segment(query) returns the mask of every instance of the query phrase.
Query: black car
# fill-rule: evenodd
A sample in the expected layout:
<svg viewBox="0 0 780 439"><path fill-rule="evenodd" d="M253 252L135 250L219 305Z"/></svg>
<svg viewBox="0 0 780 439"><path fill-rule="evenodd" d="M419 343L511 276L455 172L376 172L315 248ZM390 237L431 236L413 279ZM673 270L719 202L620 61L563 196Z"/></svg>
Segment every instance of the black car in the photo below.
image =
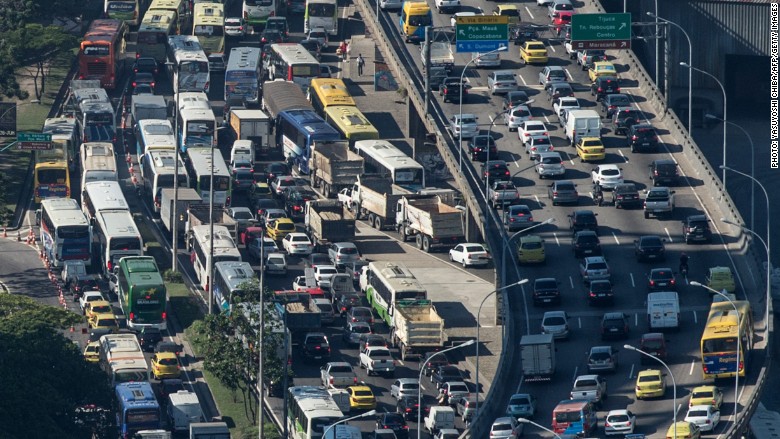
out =
<svg viewBox="0 0 780 439"><path fill-rule="evenodd" d="M180 355L183 350L183 346L171 341L159 341L154 348L154 352L157 353L164 352L168 352L176 354L177 356Z"/></svg>
<svg viewBox="0 0 780 439"><path fill-rule="evenodd" d="M409 437L408 426L405 417L399 413L389 412L379 414L376 421L376 429L392 429L398 439L405 439Z"/></svg>
<svg viewBox="0 0 780 439"><path fill-rule="evenodd" d="M150 73L156 78L159 72L159 67L156 60L152 57L139 57L134 61L132 68L134 74L141 72Z"/></svg>
<svg viewBox="0 0 780 439"><path fill-rule="evenodd" d="M183 382L181 379L164 379L160 381L158 388L157 386L159 397L160 395L160 401L167 401L169 395L181 391L185 390Z"/></svg>
<svg viewBox="0 0 780 439"><path fill-rule="evenodd" d="M337 308L337 312L343 317L351 310L353 306L360 306L362 305L360 297L356 294L352 293L342 294L336 299L335 306Z"/></svg>
<svg viewBox="0 0 780 439"><path fill-rule="evenodd" d="M546 88L550 102L551 102L558 98L563 97L575 97L574 92L572 86L567 82L554 82L549 84Z"/></svg>
<svg viewBox="0 0 780 439"><path fill-rule="evenodd" d="M432 383L436 384L437 388L438 389L442 388L445 383L455 381L463 381L463 376L460 370L456 366L448 365L444 365L437 368L432 374L430 378Z"/></svg>
<svg viewBox="0 0 780 439"><path fill-rule="evenodd" d="M323 333L307 333L304 338L303 347L304 355L309 359L327 361L330 359L331 349L327 336Z"/></svg>
<svg viewBox="0 0 780 439"><path fill-rule="evenodd" d="M690 215L682 223L682 231L686 244L696 241L711 243L712 241L712 233L709 224L708 218L704 215Z"/></svg>
<svg viewBox="0 0 780 439"><path fill-rule="evenodd" d="M510 172L506 163L504 160L491 160L483 163L481 169L482 178L487 180L488 176L491 180L497 179L504 180L508 180L510 177Z"/></svg>
<svg viewBox="0 0 780 439"><path fill-rule="evenodd" d="M629 127L626 133L627 140L631 150L631 152L646 151L656 151L658 147L658 137L654 127L652 125L645 123L638 123Z"/></svg>
<svg viewBox="0 0 780 439"><path fill-rule="evenodd" d="M531 99L525 91L510 91L503 96L502 110L506 111L519 105L527 103Z"/></svg>
<svg viewBox="0 0 780 439"><path fill-rule="evenodd" d="M401 414L405 420L417 420L418 412L420 408L420 401L416 395L404 395L397 401L396 408L396 413Z"/></svg>
<svg viewBox="0 0 780 439"><path fill-rule="evenodd" d="M591 86L591 95L596 97L596 101L601 101L606 96L610 94L616 94L620 92L619 81L617 77L611 76L598 76Z"/></svg>
<svg viewBox="0 0 780 439"><path fill-rule="evenodd" d="M388 347L387 341L382 334L362 334L359 339L359 352L362 353L366 350L367 347Z"/></svg>
<svg viewBox="0 0 780 439"><path fill-rule="evenodd" d="M273 199L263 198L252 198L251 201L251 207L254 212L256 212L256 215L258 218L262 216L267 209L276 209L280 207L277 201Z"/></svg>
<svg viewBox="0 0 780 439"><path fill-rule="evenodd" d="M609 280L594 280L589 283L588 288L587 297L589 305L593 305L605 303L610 304L614 303L614 295L612 285Z"/></svg>
<svg viewBox="0 0 780 439"><path fill-rule="evenodd" d="M624 314L620 312L612 312L608 313L605 313L602 319L601 326L601 340L612 339L624 339L628 337L629 333L629 328L628 317Z"/></svg>
<svg viewBox="0 0 780 439"><path fill-rule="evenodd" d="M274 30L282 34L286 37L289 35L289 26L286 17L280 16L275 16L273 17L269 17L266 22L265 30Z"/></svg>
<svg viewBox="0 0 780 439"><path fill-rule="evenodd" d="M605 118L610 119L612 118L613 114L618 108L625 107L630 107L632 103L628 95L617 93L612 94L608 94L601 99L600 107L603 114Z"/></svg>
<svg viewBox="0 0 780 439"><path fill-rule="evenodd" d="M319 41L314 39L304 39L299 43L313 56L319 61L321 60L321 45Z"/></svg>
<svg viewBox="0 0 780 439"><path fill-rule="evenodd" d="M154 89L150 84L146 83L138 83L133 89L133 96L146 95L154 95Z"/></svg>
<svg viewBox="0 0 780 439"><path fill-rule="evenodd" d="M445 79L449 77L449 73L446 67L440 66L434 66L429 69L429 78L430 86L432 90L440 90L441 87Z"/></svg>
<svg viewBox="0 0 780 439"><path fill-rule="evenodd" d="M534 281L533 292L532 297L534 305L549 304L555 303L560 305L561 299L560 289L559 287L560 283L554 278L539 278Z"/></svg>
<svg viewBox="0 0 780 439"><path fill-rule="evenodd" d="M599 238L593 230L583 230L575 233L572 240L572 248L576 258L580 258L588 256L597 256L602 255L602 251Z"/></svg>
<svg viewBox="0 0 780 439"><path fill-rule="evenodd" d="M286 163L280 162L274 162L267 164L264 171L265 175L266 181L269 185L277 179L278 177L291 175L290 167Z"/></svg>
<svg viewBox="0 0 780 439"><path fill-rule="evenodd" d="M284 208L290 218L294 220L304 218L304 209L307 202L318 199L317 194L311 190L298 187L293 187L285 190L284 204Z"/></svg>
<svg viewBox="0 0 780 439"><path fill-rule="evenodd" d="M660 291L677 291L677 286L675 276L671 268L655 268L650 270L647 276L648 281L647 284L649 292Z"/></svg>
<svg viewBox="0 0 780 439"><path fill-rule="evenodd" d="M641 117L639 110L629 107L619 107L614 113L612 119L614 134L626 134L629 128L640 121Z"/></svg>
<svg viewBox="0 0 780 439"><path fill-rule="evenodd" d="M260 35L260 44L265 45L285 42L286 38L284 34L278 30L265 28Z"/></svg>
<svg viewBox="0 0 780 439"><path fill-rule="evenodd" d="M638 207L642 206L642 199L640 198L638 190L635 184L631 183L623 183L616 185L612 193L612 202L616 208L623 208Z"/></svg>
<svg viewBox="0 0 780 439"><path fill-rule="evenodd" d="M495 140L491 135L477 135L468 141L468 151L473 161L486 161L489 156L496 157L498 156L498 151Z"/></svg>
<svg viewBox="0 0 780 439"><path fill-rule="evenodd" d="M232 190L236 192L248 192L254 183L254 174L251 168L237 168L233 170L233 183Z"/></svg>
<svg viewBox="0 0 780 439"><path fill-rule="evenodd" d="M665 260L665 249L664 240L660 237L656 235L645 235L634 241L635 247L635 255L638 262L649 261Z"/></svg>
<svg viewBox="0 0 780 439"><path fill-rule="evenodd" d="M164 339L160 330L161 329L150 327L143 327L138 334L139 343L142 349L147 352L151 352L155 350L156 345Z"/></svg>
<svg viewBox="0 0 780 439"><path fill-rule="evenodd" d="M540 37L536 26L532 24L521 24L511 28L509 35L509 40L514 42L515 45L521 45L527 41L536 40Z"/></svg>
<svg viewBox="0 0 780 439"><path fill-rule="evenodd" d="M153 74L148 72L139 72L134 74L133 79L131 83L131 86L133 90L140 84L146 84L154 90L155 86L155 78Z"/></svg>
<svg viewBox="0 0 780 439"><path fill-rule="evenodd" d="M598 233L598 223L596 217L599 215L590 210L577 210L568 216L570 229L574 233L584 230L591 230Z"/></svg>
<svg viewBox="0 0 780 439"><path fill-rule="evenodd" d="M653 161L649 166L650 169L649 174L654 186L674 186L678 183L679 177L676 161L669 159L659 159Z"/></svg>
<svg viewBox="0 0 780 439"><path fill-rule="evenodd" d="M72 296L74 301L78 300L86 291L101 291L97 275L83 275L66 285Z"/></svg>
<svg viewBox="0 0 780 439"><path fill-rule="evenodd" d="M449 359L444 354L438 355L434 352L432 352L425 355L425 364L424 375L430 377L440 366L449 365L450 363Z"/></svg>
<svg viewBox="0 0 780 439"><path fill-rule="evenodd" d="M444 102L460 102L461 93L465 102L470 86L467 83L462 81L459 77L446 77L441 83L439 90L439 94L442 98Z"/></svg>

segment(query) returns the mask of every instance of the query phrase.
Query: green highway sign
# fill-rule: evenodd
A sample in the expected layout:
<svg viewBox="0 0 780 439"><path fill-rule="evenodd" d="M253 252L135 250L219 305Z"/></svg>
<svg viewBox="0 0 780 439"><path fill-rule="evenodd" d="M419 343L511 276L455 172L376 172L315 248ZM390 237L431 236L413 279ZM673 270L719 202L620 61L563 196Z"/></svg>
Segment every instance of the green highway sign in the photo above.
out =
<svg viewBox="0 0 780 439"><path fill-rule="evenodd" d="M18 132L20 133L17 133L18 149L23 150L45 150L52 149L52 142L51 144L52 137L50 133Z"/></svg>
<svg viewBox="0 0 780 439"><path fill-rule="evenodd" d="M631 34L631 13L594 13L592 14L573 14L571 24L571 36L572 42L602 42L599 46L591 48L630 48ZM579 47L588 48L586 43L584 44Z"/></svg>
<svg viewBox="0 0 780 439"><path fill-rule="evenodd" d="M486 52L495 50L508 44L508 29L509 17L505 16L470 16L466 17L456 17L456 52Z"/></svg>

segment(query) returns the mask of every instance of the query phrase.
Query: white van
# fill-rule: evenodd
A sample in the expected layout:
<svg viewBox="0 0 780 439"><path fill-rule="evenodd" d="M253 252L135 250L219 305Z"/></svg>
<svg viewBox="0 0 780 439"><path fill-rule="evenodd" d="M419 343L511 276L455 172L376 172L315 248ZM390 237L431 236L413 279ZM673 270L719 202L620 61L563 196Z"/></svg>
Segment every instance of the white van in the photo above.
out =
<svg viewBox="0 0 780 439"><path fill-rule="evenodd" d="M650 330L671 328L675 329L679 327L679 316L680 310L678 292L655 292L647 294L647 313L648 323Z"/></svg>
<svg viewBox="0 0 780 439"><path fill-rule="evenodd" d="M236 140L232 146L230 160L231 167L235 167L236 163L245 162L254 165L255 159L255 151L253 143L251 140Z"/></svg>
<svg viewBox="0 0 780 439"><path fill-rule="evenodd" d="M453 408L448 406L432 406L427 417L424 418L424 428L432 435L436 434L440 429L455 428L455 413Z"/></svg>
<svg viewBox="0 0 780 439"><path fill-rule="evenodd" d="M575 145L578 138L585 137L601 137L601 117L595 110L579 110L570 110L566 119L565 134L571 145Z"/></svg>
<svg viewBox="0 0 780 439"><path fill-rule="evenodd" d="M190 424L204 421L204 416L196 394L185 390L181 390L169 395L169 402L167 411L169 420L169 425L173 431L189 431Z"/></svg>

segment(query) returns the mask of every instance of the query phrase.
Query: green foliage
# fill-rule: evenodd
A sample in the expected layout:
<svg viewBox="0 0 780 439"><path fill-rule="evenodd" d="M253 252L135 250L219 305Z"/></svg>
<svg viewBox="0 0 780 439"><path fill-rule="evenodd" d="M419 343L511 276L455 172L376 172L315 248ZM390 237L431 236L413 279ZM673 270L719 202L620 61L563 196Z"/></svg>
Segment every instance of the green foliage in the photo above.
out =
<svg viewBox="0 0 780 439"><path fill-rule="evenodd" d="M0 3L0 32L4 32L19 28L25 24L33 21L46 20L56 17L69 17L74 18L80 15L85 2L80 2L76 0L2 0Z"/></svg>
<svg viewBox="0 0 780 439"><path fill-rule="evenodd" d="M234 433L233 437L237 439L253 439L258 437L258 427L255 423L253 425L240 431L236 436ZM264 424L264 439L281 439L282 436L273 423L267 420Z"/></svg>
<svg viewBox="0 0 780 439"><path fill-rule="evenodd" d="M179 272L174 271L170 269L168 269L163 273L163 277L166 282L177 283L183 283L183 275Z"/></svg>

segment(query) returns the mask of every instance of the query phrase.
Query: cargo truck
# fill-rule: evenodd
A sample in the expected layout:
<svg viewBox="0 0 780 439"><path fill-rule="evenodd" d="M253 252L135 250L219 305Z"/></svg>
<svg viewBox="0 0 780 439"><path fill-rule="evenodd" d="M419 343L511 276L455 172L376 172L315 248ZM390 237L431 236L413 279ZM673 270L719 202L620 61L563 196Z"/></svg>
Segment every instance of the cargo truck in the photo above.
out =
<svg viewBox="0 0 780 439"><path fill-rule="evenodd" d="M155 95L134 95L132 98L131 108L132 126L138 123L139 120L152 119L165 120L168 115L168 108L165 100L163 96Z"/></svg>
<svg viewBox="0 0 780 439"><path fill-rule="evenodd" d="M314 110L311 104L306 98L300 86L290 81L278 80L272 81L264 81L262 89L262 100L261 105L262 109L266 111L272 120L276 121L280 112L291 110Z"/></svg>
<svg viewBox="0 0 780 439"><path fill-rule="evenodd" d="M319 309L311 303L311 297L309 293L290 291L276 291L273 295L273 300L275 309L294 339L301 339L307 332L321 328L321 313Z"/></svg>
<svg viewBox="0 0 780 439"><path fill-rule="evenodd" d="M174 210L174 188L163 188L161 193L160 217L164 226L169 232L173 233L174 221L177 221L176 228L180 236L185 236L188 215L187 212L191 204L202 204L202 200L199 194L193 188L178 188L178 203Z"/></svg>
<svg viewBox="0 0 780 439"><path fill-rule="evenodd" d="M582 137L601 137L601 119L598 113L593 110L569 110L566 118L565 133L573 147L577 140Z"/></svg>
<svg viewBox="0 0 780 439"><path fill-rule="evenodd" d="M349 149L348 141L338 141L336 142L316 142L312 147L309 166L313 187L320 188L323 195L328 198L334 197L339 190L353 186L358 177L364 173L364 159Z"/></svg>
<svg viewBox="0 0 780 439"><path fill-rule="evenodd" d="M187 210L187 221L185 227L186 233L188 237L193 227L200 225L208 225L213 222L214 224L226 227L235 243L239 242L238 237L238 224L227 212L223 205L219 204L213 205L213 213L211 217L209 215L209 203L190 203Z"/></svg>
<svg viewBox="0 0 780 439"><path fill-rule="evenodd" d="M321 246L333 242L353 241L355 234L355 220L338 200L313 200L307 202L304 209L305 230L311 237L313 243L317 246Z"/></svg>
<svg viewBox="0 0 780 439"><path fill-rule="evenodd" d="M396 227L403 242L414 235L418 248L426 252L430 252L433 246L451 246L461 241L464 236L463 229L463 215L462 211L443 202L441 197L437 195L422 195L418 196L403 196L397 201L396 216Z"/></svg>
<svg viewBox="0 0 780 439"><path fill-rule="evenodd" d="M555 350L553 336L552 334L537 334L533 335L526 335L521 338L520 347L522 370L524 381L541 381L550 380L555 372Z"/></svg>
<svg viewBox="0 0 780 439"><path fill-rule="evenodd" d="M273 144L272 131L272 119L264 111L257 109L231 109L229 113L229 125L234 140L248 140L252 142L255 152L255 157L266 156L272 151Z"/></svg>
<svg viewBox="0 0 780 439"><path fill-rule="evenodd" d="M443 67L448 72L452 71L454 64L454 55L450 41L437 41L430 44L430 65L433 67ZM421 58L423 69L427 68L427 51L428 45L424 43L421 46Z"/></svg>
<svg viewBox="0 0 780 439"><path fill-rule="evenodd" d="M391 339L393 346L399 348L401 359L405 361L409 356L420 356L426 352L434 352L442 349L446 341L446 335L444 329L444 321L438 314L431 300L401 300L396 302L393 317L393 327L391 331Z"/></svg>
<svg viewBox="0 0 780 439"><path fill-rule="evenodd" d="M398 200L410 192L394 184L386 177L370 176L360 176L353 186L349 199L350 209L359 218L366 218L369 224L379 230L387 226L395 227L395 211Z"/></svg>

